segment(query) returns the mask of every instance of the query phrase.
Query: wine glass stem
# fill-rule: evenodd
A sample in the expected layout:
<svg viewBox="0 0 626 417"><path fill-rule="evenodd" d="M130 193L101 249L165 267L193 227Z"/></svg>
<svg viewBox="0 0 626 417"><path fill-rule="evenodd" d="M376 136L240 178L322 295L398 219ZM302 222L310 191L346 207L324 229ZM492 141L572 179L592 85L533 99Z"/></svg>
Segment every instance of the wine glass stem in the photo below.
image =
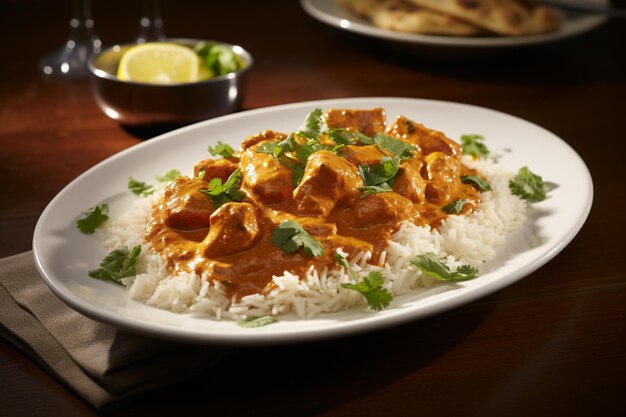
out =
<svg viewBox="0 0 626 417"><path fill-rule="evenodd" d="M161 15L160 0L142 0L142 15L140 21L140 32L136 39L136 43L144 43L150 41L157 41L165 39L163 28L164 24Z"/></svg>

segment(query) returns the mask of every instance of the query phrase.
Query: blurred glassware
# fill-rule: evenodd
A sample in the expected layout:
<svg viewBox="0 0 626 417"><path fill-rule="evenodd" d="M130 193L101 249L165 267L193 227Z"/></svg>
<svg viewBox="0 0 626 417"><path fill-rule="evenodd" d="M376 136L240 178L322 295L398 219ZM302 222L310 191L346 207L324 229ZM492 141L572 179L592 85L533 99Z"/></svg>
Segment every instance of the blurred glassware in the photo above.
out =
<svg viewBox="0 0 626 417"><path fill-rule="evenodd" d="M94 29L94 21L91 16L91 0L72 0L71 17L69 24L70 30L67 40L64 46L42 57L39 62L39 66L44 76L49 77L80 78L87 78L89 74L87 67L87 63L92 55L100 52L101 46L101 41L96 35Z"/></svg>
<svg viewBox="0 0 626 417"><path fill-rule="evenodd" d="M161 41L166 39L163 28L164 24L161 15L160 0L142 0L142 12L140 22L140 31L138 35L135 39L136 43L140 44L152 41Z"/></svg>

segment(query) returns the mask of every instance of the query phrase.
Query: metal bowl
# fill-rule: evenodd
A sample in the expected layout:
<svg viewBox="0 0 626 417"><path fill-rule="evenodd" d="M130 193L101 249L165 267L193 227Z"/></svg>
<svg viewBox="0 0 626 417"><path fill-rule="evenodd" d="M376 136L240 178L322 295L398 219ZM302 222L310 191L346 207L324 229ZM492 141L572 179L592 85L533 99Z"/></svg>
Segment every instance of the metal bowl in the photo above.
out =
<svg viewBox="0 0 626 417"><path fill-rule="evenodd" d="M93 56L88 63L88 67L93 90L97 103L108 116L124 125L133 126L143 126L163 124L186 124L234 112L241 107L247 72L253 64L252 56L242 47L221 42L210 41L229 47L241 58L244 65L239 71L203 81L163 85L120 80L116 75L119 62L124 52L136 44L132 43L112 46ZM167 41L192 47L202 40L190 39L168 39Z"/></svg>

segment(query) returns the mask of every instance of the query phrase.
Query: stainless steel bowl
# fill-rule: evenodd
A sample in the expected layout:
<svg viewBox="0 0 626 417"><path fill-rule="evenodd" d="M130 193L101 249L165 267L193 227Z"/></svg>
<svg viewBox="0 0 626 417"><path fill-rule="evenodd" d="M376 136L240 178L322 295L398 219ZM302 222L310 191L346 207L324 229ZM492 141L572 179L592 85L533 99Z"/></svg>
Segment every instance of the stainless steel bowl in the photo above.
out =
<svg viewBox="0 0 626 417"><path fill-rule="evenodd" d="M124 52L136 44L132 43L112 46L93 56L88 63L93 90L97 103L108 116L124 125L133 126L143 126L163 124L186 124L234 112L240 108L245 87L246 76L253 63L252 56L242 47L221 42L215 42L230 47L244 62L243 68L239 71L199 82L162 85L119 80L116 75L119 62ZM202 40L192 39L170 39L166 41L192 47Z"/></svg>

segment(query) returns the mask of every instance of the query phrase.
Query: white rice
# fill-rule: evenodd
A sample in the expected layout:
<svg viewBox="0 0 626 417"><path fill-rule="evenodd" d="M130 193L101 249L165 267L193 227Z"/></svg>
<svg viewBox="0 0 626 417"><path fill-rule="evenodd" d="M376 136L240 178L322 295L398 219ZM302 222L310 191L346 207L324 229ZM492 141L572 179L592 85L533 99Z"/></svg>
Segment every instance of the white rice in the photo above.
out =
<svg viewBox="0 0 626 417"><path fill-rule="evenodd" d="M246 296L238 300L227 297L225 287L219 283L208 280L206 274L182 273L171 276L164 259L151 251L144 238L145 228L155 204L162 196L162 192L138 200L121 216L107 223L104 233L104 245L109 251L121 246L143 246L137 266L138 276L125 280L130 298L163 309L218 319L238 319L253 316L278 315L290 312L301 318L311 318L321 313L338 311L366 304L364 297L356 291L344 288L340 284L354 282L343 268L315 270L312 266L302 278L285 271L283 276L273 276L275 287L267 295L255 294ZM371 253L363 252L348 260L360 279L375 270L383 270L385 279L385 287L395 295L403 294L418 288L442 284L410 264L410 260L417 255L431 252L444 259L452 270L463 264L479 267L494 256L496 247L504 242L508 233L520 227L525 219L526 202L509 193L508 182L515 174L493 162L465 159L463 163L478 170L491 183L492 191L481 193L482 200L477 209L469 215L450 215L437 230L406 223L393 235L377 266L369 264Z"/></svg>

